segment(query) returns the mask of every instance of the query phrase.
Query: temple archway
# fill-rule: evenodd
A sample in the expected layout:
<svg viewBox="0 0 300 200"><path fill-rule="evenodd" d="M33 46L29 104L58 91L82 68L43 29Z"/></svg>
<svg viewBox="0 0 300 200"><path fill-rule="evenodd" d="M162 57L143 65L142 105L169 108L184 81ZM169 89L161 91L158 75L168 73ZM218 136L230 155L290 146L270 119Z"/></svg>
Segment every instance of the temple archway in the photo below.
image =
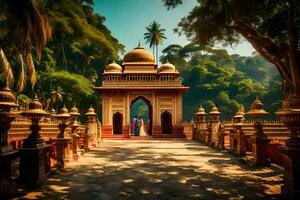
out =
<svg viewBox="0 0 300 200"><path fill-rule="evenodd" d="M130 124L132 125L132 121L135 116L140 117L143 119L145 127L147 134L152 135L153 116L153 109L151 103L148 99L143 96L139 96L137 97L131 101L130 108ZM132 126L131 126L130 131L133 136L134 131Z"/></svg>
<svg viewBox="0 0 300 200"><path fill-rule="evenodd" d="M113 62L106 66L103 75L103 80L100 87L95 87L96 91L102 94L102 130L101 137L106 138L130 138L132 134L132 120L137 113L132 114L131 110L134 103L144 101L148 108L148 117L143 118L146 132L154 138L169 138L184 137L183 126L182 122L183 118L182 113L182 97L183 93L187 92L189 88L182 85L180 73L175 66L167 61L158 67L153 54L140 46L138 46L124 56L122 63ZM114 119L113 114L119 111L122 115L122 123L117 122L119 118ZM161 115L164 110L170 112ZM116 133L120 134L122 135L114 135Z"/></svg>
<svg viewBox="0 0 300 200"><path fill-rule="evenodd" d="M161 115L161 124L162 134L172 134L172 114L170 112L166 111L164 111Z"/></svg>
<svg viewBox="0 0 300 200"><path fill-rule="evenodd" d="M122 134L123 119L123 115L119 112L116 112L113 116L113 133L114 135L118 135Z"/></svg>

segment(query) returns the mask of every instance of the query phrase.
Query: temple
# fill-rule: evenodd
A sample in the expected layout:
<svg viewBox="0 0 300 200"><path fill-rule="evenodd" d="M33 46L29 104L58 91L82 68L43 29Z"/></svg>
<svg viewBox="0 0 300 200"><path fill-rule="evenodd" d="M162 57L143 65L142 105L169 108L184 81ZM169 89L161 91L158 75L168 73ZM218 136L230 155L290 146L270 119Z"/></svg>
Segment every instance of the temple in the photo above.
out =
<svg viewBox="0 0 300 200"><path fill-rule="evenodd" d="M180 73L173 64L167 62L158 67L155 61L154 55L139 45L125 55L121 66L114 61L106 67L103 76L102 86L94 89L102 95L102 138L130 138L130 125L131 121L130 116L131 105L139 99L143 99L146 103L148 107L149 113L148 135L152 137L169 137L171 138L184 137L183 131L182 104L182 94L188 91L189 88L182 85L181 80Z"/></svg>

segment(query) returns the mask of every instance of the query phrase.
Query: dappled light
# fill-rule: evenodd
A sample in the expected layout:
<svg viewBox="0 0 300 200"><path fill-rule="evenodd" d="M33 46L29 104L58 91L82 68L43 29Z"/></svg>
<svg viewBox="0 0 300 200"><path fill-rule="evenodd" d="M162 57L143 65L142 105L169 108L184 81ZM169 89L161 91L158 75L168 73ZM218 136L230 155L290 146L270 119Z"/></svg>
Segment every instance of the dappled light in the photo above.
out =
<svg viewBox="0 0 300 200"><path fill-rule="evenodd" d="M67 167L61 172L57 172L43 183L40 189L32 190L20 195L16 199L24 199L28 198L37 199L43 198L58 199L166 199L173 197L180 199L228 199L232 198L237 199L264 199L267 197L272 197L277 198L280 192L280 187L282 176L282 170L273 165L268 168L254 168L247 165L240 164L238 159L233 157L226 153L216 151L196 142L183 140L172 140L126 141L126 146L122 140L105 140L101 148L98 148L86 154L76 162L69 163ZM197 148L197 151L190 148Z"/></svg>

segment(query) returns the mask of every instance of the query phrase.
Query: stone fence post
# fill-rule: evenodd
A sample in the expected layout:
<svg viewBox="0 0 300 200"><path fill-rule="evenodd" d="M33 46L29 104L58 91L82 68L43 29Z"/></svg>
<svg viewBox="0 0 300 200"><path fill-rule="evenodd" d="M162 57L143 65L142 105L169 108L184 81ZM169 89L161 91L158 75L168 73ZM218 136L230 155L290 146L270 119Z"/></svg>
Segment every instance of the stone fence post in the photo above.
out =
<svg viewBox="0 0 300 200"><path fill-rule="evenodd" d="M204 142L205 140L205 136L207 129L205 116L206 116L205 110L201 104L200 108L199 108L197 113L195 113L196 115L196 124L195 139L201 142Z"/></svg>
<svg viewBox="0 0 300 200"><path fill-rule="evenodd" d="M35 186L39 184L47 175L50 170L50 157L49 157L51 145L46 145L41 137L39 132L40 130L39 121L47 115L48 113L42 109L43 107L36 96L29 104L29 109L20 114L30 119L32 123L30 127L31 133L23 142L22 148L20 150L20 181L30 186Z"/></svg>
<svg viewBox="0 0 300 200"><path fill-rule="evenodd" d="M270 164L270 160L267 156L267 148L268 144L270 141L264 133L263 130L263 126L261 120L261 118L267 114L269 114L263 109L263 105L257 96L256 98L251 105L251 108L246 114L250 115L254 120L254 124L255 132L251 137L252 147L253 158L252 162L254 166L269 166Z"/></svg>
<svg viewBox="0 0 300 200"><path fill-rule="evenodd" d="M209 127L210 125L210 141L208 142L212 147L216 147L219 142L219 132L220 120L219 122L220 112L219 113L218 108L215 106L213 106L209 114L210 116Z"/></svg>
<svg viewBox="0 0 300 200"><path fill-rule="evenodd" d="M95 113L95 109L91 106L88 110L88 111L85 115L87 118L87 126L86 124L87 130L87 135L88 143L87 141L88 147L88 148L95 147L97 146L98 142L98 134L99 136L98 130L99 132L98 125L97 114Z"/></svg>
<svg viewBox="0 0 300 200"><path fill-rule="evenodd" d="M242 129L242 124L243 126L245 111L244 113L244 108L242 105L241 108L238 110L233 118L235 131L234 135L236 139L236 155L239 157L245 156L246 155L245 142L244 133Z"/></svg>
<svg viewBox="0 0 300 200"><path fill-rule="evenodd" d="M12 112L11 108L16 107L16 99L9 88L7 83L5 87L0 88L0 168L1 166L0 175L0 197L3 196L3 197L11 195L14 191L15 185L11 178L11 162L17 158L18 151L13 149L12 145L8 145L8 131L11 125L11 122L16 118L17 114Z"/></svg>
<svg viewBox="0 0 300 200"><path fill-rule="evenodd" d="M70 145L70 137L67 137L66 133L65 133L67 125L67 121L70 117L70 115L68 112L67 108L65 106L60 110L59 114L55 115L55 118L59 121L59 125L60 132L56 139L57 143L57 167L60 168L64 168L65 164L68 160L68 154L69 154L67 146Z"/></svg>

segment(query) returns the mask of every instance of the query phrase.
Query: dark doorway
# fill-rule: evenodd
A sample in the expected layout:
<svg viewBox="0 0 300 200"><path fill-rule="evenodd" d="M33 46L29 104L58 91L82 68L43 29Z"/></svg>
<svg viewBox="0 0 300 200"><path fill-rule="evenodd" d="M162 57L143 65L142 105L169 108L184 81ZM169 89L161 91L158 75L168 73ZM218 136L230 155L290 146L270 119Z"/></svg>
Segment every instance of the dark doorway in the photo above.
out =
<svg viewBox="0 0 300 200"><path fill-rule="evenodd" d="M152 119L153 111L152 106L149 100L142 96L140 96L132 100L130 107L130 121L131 129L130 131L133 136L134 132L132 125L132 121L136 115L139 119L140 117L143 119L145 127L145 129L148 135L152 135Z"/></svg>
<svg viewBox="0 0 300 200"><path fill-rule="evenodd" d="M161 122L162 134L172 134L172 117L171 113L170 113L167 111L166 111L162 113L161 116Z"/></svg>
<svg viewBox="0 0 300 200"><path fill-rule="evenodd" d="M116 112L113 116L113 134L115 135L122 134L122 133L123 117L121 113L120 112Z"/></svg>

